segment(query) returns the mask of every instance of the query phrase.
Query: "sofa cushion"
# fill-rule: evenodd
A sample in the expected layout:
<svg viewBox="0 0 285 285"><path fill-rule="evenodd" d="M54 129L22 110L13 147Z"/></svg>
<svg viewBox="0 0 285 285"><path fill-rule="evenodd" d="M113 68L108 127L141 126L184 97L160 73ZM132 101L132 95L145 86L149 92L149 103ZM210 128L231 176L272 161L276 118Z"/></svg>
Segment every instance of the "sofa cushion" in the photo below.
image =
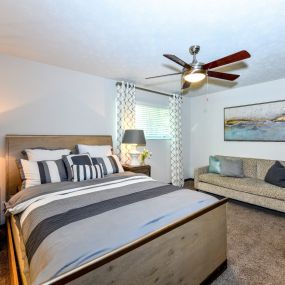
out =
<svg viewBox="0 0 285 285"><path fill-rule="evenodd" d="M243 162L243 166L244 174L246 177L255 178L257 177L257 164L256 159L250 158L242 158Z"/></svg>
<svg viewBox="0 0 285 285"><path fill-rule="evenodd" d="M217 174L209 173L199 175L199 181L235 190L252 194L261 196L268 197L285 201L285 191L283 188L269 184L262 180L258 179L251 178L245 177L246 178L227 177L223 177Z"/></svg>
<svg viewBox="0 0 285 285"><path fill-rule="evenodd" d="M260 179L264 180L267 173L270 168L274 165L276 161L274 160L256 159L257 163L257 178ZM284 160L279 162L284 166L285 166Z"/></svg>
<svg viewBox="0 0 285 285"><path fill-rule="evenodd" d="M278 161L276 161L274 165L269 169L265 177L265 182L284 188L285 188L285 167Z"/></svg>

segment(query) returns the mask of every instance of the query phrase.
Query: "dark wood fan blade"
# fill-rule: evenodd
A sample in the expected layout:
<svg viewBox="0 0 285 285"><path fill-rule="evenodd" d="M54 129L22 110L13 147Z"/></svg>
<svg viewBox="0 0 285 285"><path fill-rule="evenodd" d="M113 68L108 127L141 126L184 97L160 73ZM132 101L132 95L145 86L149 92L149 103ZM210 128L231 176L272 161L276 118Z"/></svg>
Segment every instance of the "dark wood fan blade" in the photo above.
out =
<svg viewBox="0 0 285 285"><path fill-rule="evenodd" d="M203 65L203 69L210 69L214 68L228 64L238 61L243 60L250 57L250 55L247 51L243 50L228 56L222 58L211 62Z"/></svg>
<svg viewBox="0 0 285 285"><path fill-rule="evenodd" d="M148 77L144 79L150 79L164 77L169 76L182 74L182 72L177 72L175 73L167 74L156 76Z"/></svg>
<svg viewBox="0 0 285 285"><path fill-rule="evenodd" d="M225 73L213 71L208 70L207 73L208 76L211 77L222 79L226 80L233 81L239 77L240 75Z"/></svg>
<svg viewBox="0 0 285 285"><path fill-rule="evenodd" d="M182 85L182 89L186 89L190 87L191 83L187 81L184 80L183 84Z"/></svg>
<svg viewBox="0 0 285 285"><path fill-rule="evenodd" d="M173 61L178 64L187 69L191 69L191 66L187 63L182 60L176 56L171 54L164 54L163 56Z"/></svg>

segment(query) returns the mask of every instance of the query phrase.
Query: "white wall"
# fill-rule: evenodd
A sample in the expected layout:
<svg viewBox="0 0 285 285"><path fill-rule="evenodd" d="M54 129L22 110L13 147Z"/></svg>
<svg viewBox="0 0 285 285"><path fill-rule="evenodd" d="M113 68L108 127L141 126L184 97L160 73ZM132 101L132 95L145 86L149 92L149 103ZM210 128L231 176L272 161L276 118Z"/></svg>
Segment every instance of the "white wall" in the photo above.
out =
<svg viewBox="0 0 285 285"><path fill-rule="evenodd" d="M191 142L190 158L189 158L191 169L190 175L193 177L193 172L195 168L208 164L208 159L209 155L218 154L222 154L226 155L274 159L285 160L285 142L228 142L224 141L223 116L225 107L235 106L279 100L285 99L285 79L281 79L275 81L229 90L222 92L191 98L190 108L191 116L190 120L191 126L190 142Z"/></svg>
<svg viewBox="0 0 285 285"><path fill-rule="evenodd" d="M116 94L115 81L65 69L21 59L0 54L0 168L1 208L5 197L5 134L112 134L115 141L116 131L116 123L115 100ZM153 153L153 158L149 161L152 166L152 176L156 179L167 182L170 180L169 141L162 141L147 141L147 146ZM137 97L153 104L167 103L168 98L160 95L138 91ZM1 218L3 223L3 216L1 211ZM189 118L184 120L189 122ZM186 166L186 170L190 168Z"/></svg>
<svg viewBox="0 0 285 285"><path fill-rule="evenodd" d="M42 64L6 56L0 54L0 171L1 202L5 200L5 156L4 139L6 134L110 134L115 135L115 83L114 81L101 78Z"/></svg>

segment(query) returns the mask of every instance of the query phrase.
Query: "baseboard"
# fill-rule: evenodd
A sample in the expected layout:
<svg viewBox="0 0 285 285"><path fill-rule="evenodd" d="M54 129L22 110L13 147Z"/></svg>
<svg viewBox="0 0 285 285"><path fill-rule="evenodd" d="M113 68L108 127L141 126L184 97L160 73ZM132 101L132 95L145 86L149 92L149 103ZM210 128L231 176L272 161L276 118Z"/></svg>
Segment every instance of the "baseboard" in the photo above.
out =
<svg viewBox="0 0 285 285"><path fill-rule="evenodd" d="M222 274L227 268L227 258L223 263L218 266L206 279L199 284L201 285L206 285L210 284Z"/></svg>
<svg viewBox="0 0 285 285"><path fill-rule="evenodd" d="M194 178L188 178L184 179L184 182L190 181L194 181ZM167 183L170 185L172 185L172 182Z"/></svg>

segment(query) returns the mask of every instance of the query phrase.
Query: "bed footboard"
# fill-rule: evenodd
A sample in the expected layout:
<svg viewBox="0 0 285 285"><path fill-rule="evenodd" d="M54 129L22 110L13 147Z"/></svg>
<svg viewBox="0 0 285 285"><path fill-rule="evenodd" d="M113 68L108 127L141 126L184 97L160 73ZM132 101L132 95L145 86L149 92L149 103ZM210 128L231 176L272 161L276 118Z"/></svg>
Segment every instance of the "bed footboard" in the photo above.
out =
<svg viewBox="0 0 285 285"><path fill-rule="evenodd" d="M70 284L74 285L91 284L105 285L110 284L124 285L169 284L199 284L205 281L216 271L226 266L226 246L227 242L226 237L226 203L227 199L223 199L212 205L198 212L160 230L152 233L117 250L103 256L83 266L56 278L46 284Z"/></svg>

